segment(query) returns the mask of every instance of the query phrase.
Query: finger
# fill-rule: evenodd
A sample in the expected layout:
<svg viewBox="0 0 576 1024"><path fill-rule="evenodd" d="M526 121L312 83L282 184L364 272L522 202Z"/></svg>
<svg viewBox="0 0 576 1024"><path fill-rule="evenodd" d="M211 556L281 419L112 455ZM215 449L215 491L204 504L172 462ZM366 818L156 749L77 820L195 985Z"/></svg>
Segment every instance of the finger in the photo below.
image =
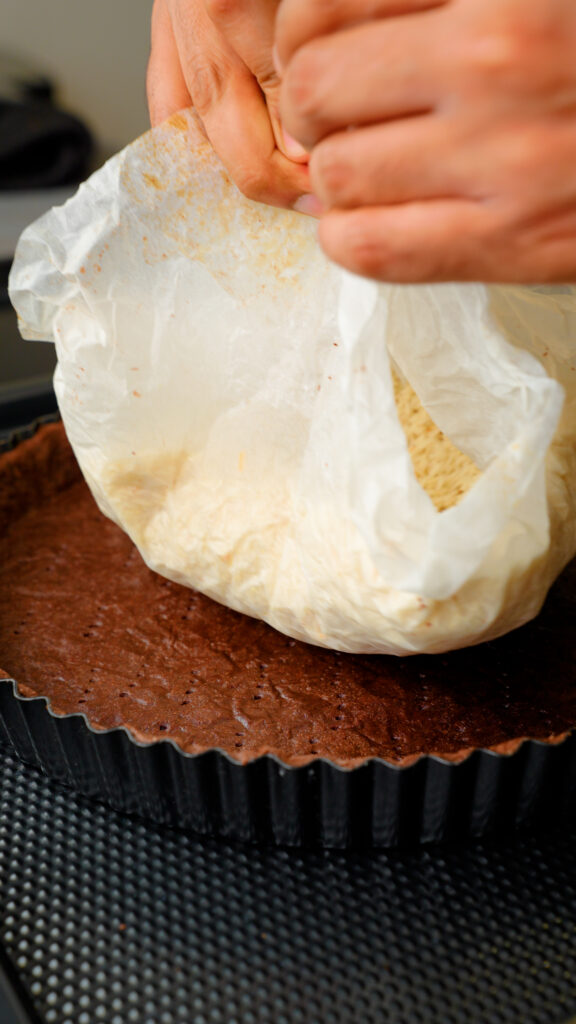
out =
<svg viewBox="0 0 576 1024"><path fill-rule="evenodd" d="M311 181L315 193L326 207L350 208L373 205L379 206L436 198L462 197L477 200L507 197L511 212L528 207L534 211L549 208L551 197L558 203L575 204L576 182L571 174L561 187L558 182L558 168L573 166L576 148L572 124L542 118L528 128L521 120L505 118L497 121L493 114L487 125L477 119L472 125L464 112L452 112L398 120L329 136L315 147L310 163Z"/></svg>
<svg viewBox="0 0 576 1024"><path fill-rule="evenodd" d="M311 183L315 194L325 207L351 208L365 206L380 206L413 201L469 195L470 175L462 165L462 148L454 148L450 126L439 118L426 115L367 127L351 132L342 132L330 135L315 147L310 160Z"/></svg>
<svg viewBox="0 0 576 1024"><path fill-rule="evenodd" d="M411 19L397 19L359 26L310 43L298 51L286 70L281 92L280 114L287 131L310 149L328 134L348 127L380 122L387 119L410 116L432 109L445 92L447 71L443 62L440 48L430 51L429 38L435 27L423 21L438 16L429 11L416 32Z"/></svg>
<svg viewBox="0 0 576 1024"><path fill-rule="evenodd" d="M330 211L319 224L319 240L327 256L335 262L357 274L383 281L398 283L481 280L495 280L494 246L487 245L490 229L490 216L482 205L468 200L453 199L384 207L365 207L356 211Z"/></svg>
<svg viewBox="0 0 576 1024"><path fill-rule="evenodd" d="M274 26L277 1L263 2L259 0L205 0L207 12L213 24L256 79L265 97L277 147L289 158L298 162L307 162L308 154L297 142L283 132L279 115L279 96L280 82L272 58Z"/></svg>
<svg viewBox="0 0 576 1024"><path fill-rule="evenodd" d="M223 95L208 108L204 102L202 118L207 135L234 182L248 198L280 207L293 208L298 200L310 190L308 167L291 161L278 149L265 101L252 75L238 76L228 86Z"/></svg>
<svg viewBox="0 0 576 1024"><path fill-rule="evenodd" d="M576 275L576 250L574 244L576 221L573 207L559 211L558 216L548 215L533 224L521 223L511 210L504 214L501 204L485 204L459 199L348 211L330 211L319 224L319 240L328 257L352 272L386 282L406 284L454 281L482 281L488 283L572 283Z"/></svg>
<svg viewBox="0 0 576 1024"><path fill-rule="evenodd" d="M146 84L149 113L152 126L160 123L177 111L189 106L191 101L182 70L169 11L165 0L155 0L152 12L151 37L151 51L147 71Z"/></svg>
<svg viewBox="0 0 576 1024"><path fill-rule="evenodd" d="M284 68L297 50L306 43L321 36L328 35L347 27L380 18L389 18L422 12L445 4L449 0L327 0L282 0L277 13L275 32L275 46L278 67Z"/></svg>
<svg viewBox="0 0 576 1024"><path fill-rule="evenodd" d="M526 225L526 230L513 233L511 237L512 246L507 262L518 274L517 280L522 282L557 283L573 284L576 279L576 205L573 200L569 205L559 205L555 211L548 211Z"/></svg>
<svg viewBox="0 0 576 1024"><path fill-rule="evenodd" d="M176 5L173 15L180 62L188 91L209 139L234 182L248 198L274 205L291 208L301 196L309 191L309 170L290 161L278 151L265 100L256 80L208 16L199 9Z"/></svg>
<svg viewBox="0 0 576 1024"><path fill-rule="evenodd" d="M259 0L204 0L207 12L212 23L255 76L264 91L269 85L273 87L278 84L278 76L273 64L272 54L276 1L266 2Z"/></svg>

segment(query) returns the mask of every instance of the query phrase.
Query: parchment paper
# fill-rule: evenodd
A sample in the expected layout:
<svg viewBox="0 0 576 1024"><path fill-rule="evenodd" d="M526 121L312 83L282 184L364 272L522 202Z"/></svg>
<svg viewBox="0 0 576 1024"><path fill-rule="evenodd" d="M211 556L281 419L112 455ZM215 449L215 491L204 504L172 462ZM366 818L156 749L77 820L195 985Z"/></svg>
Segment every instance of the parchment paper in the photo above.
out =
<svg viewBox="0 0 576 1024"><path fill-rule="evenodd" d="M576 297L571 288L487 288L481 285L385 286L355 277L330 264L318 248L313 220L248 202L231 184L189 112L142 137L106 164L62 207L51 211L25 231L18 248L9 286L25 338L52 340L57 348L56 393L66 428L84 474L102 510L129 532L150 567L301 639L347 651L402 653L445 650L495 636L535 615L552 580L574 551ZM483 470L481 476L459 504L440 514L416 479L393 397L390 361L409 381L442 431Z"/></svg>

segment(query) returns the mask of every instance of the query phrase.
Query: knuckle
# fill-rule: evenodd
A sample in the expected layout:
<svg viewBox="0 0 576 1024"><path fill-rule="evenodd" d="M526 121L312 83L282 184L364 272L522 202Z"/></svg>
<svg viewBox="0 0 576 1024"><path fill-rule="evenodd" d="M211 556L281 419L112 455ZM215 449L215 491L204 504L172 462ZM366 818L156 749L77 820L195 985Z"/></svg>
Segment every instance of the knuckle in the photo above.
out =
<svg viewBox="0 0 576 1024"><path fill-rule="evenodd" d="M503 28L498 31L481 36L474 48L474 62L475 68L488 73L507 73L520 64L526 48L526 41L515 32Z"/></svg>
<svg viewBox="0 0 576 1024"><path fill-rule="evenodd" d="M204 0L206 12L212 21L217 24L227 23L236 18L243 10L245 6L244 0Z"/></svg>
<svg viewBox="0 0 576 1024"><path fill-rule="evenodd" d="M274 69L270 67L266 59L259 62L254 62L252 70L262 91L266 93L267 97L274 96L277 100L280 84L278 76Z"/></svg>
<svg viewBox="0 0 576 1024"><path fill-rule="evenodd" d="M330 213L320 222L319 237L322 247L329 257L353 272L365 277L396 284L403 284L475 278L463 278L463 262L453 255L452 246L426 246L406 238L396 225L374 225L372 215L367 212L361 216L351 213L336 217Z"/></svg>
<svg viewBox="0 0 576 1024"><path fill-rule="evenodd" d="M310 44L299 50L290 63L285 75L283 93L289 107L301 118L310 123L315 124L319 122L321 118L325 91L323 87L326 68L322 52L320 47Z"/></svg>
<svg viewBox="0 0 576 1024"><path fill-rule="evenodd" d="M332 226L328 223L330 214L320 225L320 239L328 255L339 262L343 262L355 272L368 277L376 277L387 276L394 264L394 255L391 249L374 229L365 216L348 215Z"/></svg>
<svg viewBox="0 0 576 1024"><path fill-rule="evenodd" d="M234 175L236 185L247 198L256 201L263 201L267 196L270 189L270 185L266 169L258 166L251 166L249 167L239 168Z"/></svg>
<svg viewBox="0 0 576 1024"><path fill-rule="evenodd" d="M345 152L339 144L330 140L326 140L315 147L310 160L310 169L311 179L315 192L325 201L333 205L340 205L349 197L352 181L351 168Z"/></svg>
<svg viewBox="0 0 576 1024"><path fill-rule="evenodd" d="M332 16L333 0L290 0L290 2L280 3L277 9L275 24L276 28L276 38L282 48L292 57L297 50L308 41L326 33L326 24L330 22Z"/></svg>
<svg viewBox="0 0 576 1024"><path fill-rule="evenodd" d="M226 84L225 70L219 65L214 62L194 63L188 70L188 86L193 104L201 118L204 117L222 97Z"/></svg>
<svg viewBox="0 0 576 1024"><path fill-rule="evenodd" d="M506 169L512 180L521 183L520 191L524 191L525 187L533 180L534 175L538 175L541 168L546 166L550 159L549 140L547 144L538 130L520 132L511 138L509 146L508 159L505 165Z"/></svg>
<svg viewBox="0 0 576 1024"><path fill-rule="evenodd" d="M565 49L565 40L557 18L550 17L544 12L540 17L503 21L491 31L481 34L473 45L470 64L474 72L482 78L497 76L517 92L543 93L549 87L554 88L562 74L563 63L561 55Z"/></svg>
<svg viewBox="0 0 576 1024"><path fill-rule="evenodd" d="M560 178L568 182L570 191L573 196L573 174L569 171L565 178L561 169L573 168L576 157L576 142L571 131L558 130L557 124L540 122L508 132L506 137L501 139L499 147L499 166L496 173L496 185L501 195L507 195L515 204L536 205L548 204L553 196L561 194Z"/></svg>

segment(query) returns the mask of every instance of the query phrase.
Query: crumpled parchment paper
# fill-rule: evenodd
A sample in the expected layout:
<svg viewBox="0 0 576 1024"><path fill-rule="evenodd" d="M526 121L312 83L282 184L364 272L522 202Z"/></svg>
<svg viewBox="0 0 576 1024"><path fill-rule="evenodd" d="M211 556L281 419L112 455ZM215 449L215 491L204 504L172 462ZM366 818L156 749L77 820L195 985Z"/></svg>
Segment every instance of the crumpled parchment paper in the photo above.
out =
<svg viewBox="0 0 576 1024"><path fill-rule="evenodd" d="M102 510L128 531L151 568L298 638L342 650L392 653L439 652L499 635L536 615L552 580L576 550L576 289L491 287L477 285L385 286L354 277L326 261L317 244L314 221L247 201L231 184L190 113L183 113L134 142L93 175L64 206L51 211L23 232L9 286L25 338L54 340L58 356L55 384L63 420L82 470ZM391 364L407 378L440 429L483 470L458 505L439 513L415 476L393 397Z"/></svg>

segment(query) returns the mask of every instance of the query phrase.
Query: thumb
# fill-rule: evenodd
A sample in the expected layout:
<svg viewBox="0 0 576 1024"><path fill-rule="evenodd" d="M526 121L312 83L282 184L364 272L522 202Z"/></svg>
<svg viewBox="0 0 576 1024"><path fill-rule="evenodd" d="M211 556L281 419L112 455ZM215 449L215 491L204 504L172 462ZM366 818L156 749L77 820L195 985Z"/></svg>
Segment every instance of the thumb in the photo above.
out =
<svg viewBox="0 0 576 1024"><path fill-rule="evenodd" d="M235 52L256 80L264 96L277 149L294 163L308 163L308 154L301 145L283 131L279 114L280 79L275 67L273 53L275 17L277 4L276 0L206 0L210 18L225 41Z"/></svg>
<svg viewBox="0 0 576 1024"><path fill-rule="evenodd" d="M283 128L279 112L280 81L273 70L273 78L271 74L269 81L263 82L257 79L265 97L269 115L277 147L287 158L296 163L308 163L310 155L306 149Z"/></svg>

